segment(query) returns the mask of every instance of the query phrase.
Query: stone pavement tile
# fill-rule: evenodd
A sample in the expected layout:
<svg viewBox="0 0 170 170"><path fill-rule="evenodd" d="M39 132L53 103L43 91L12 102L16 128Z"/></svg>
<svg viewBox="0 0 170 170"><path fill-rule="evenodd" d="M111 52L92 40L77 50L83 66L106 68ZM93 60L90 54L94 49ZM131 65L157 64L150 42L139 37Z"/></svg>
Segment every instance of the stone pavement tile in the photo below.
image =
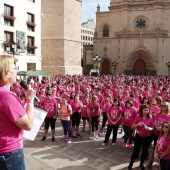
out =
<svg viewBox="0 0 170 170"><path fill-rule="evenodd" d="M83 152L79 154L76 159L77 161L83 163L81 164L87 165L97 170L107 170L111 165L111 163L109 162L107 162L103 160L99 157L96 156L85 152Z"/></svg>
<svg viewBox="0 0 170 170"><path fill-rule="evenodd" d="M25 159L26 169L29 170L53 170L56 168L52 167L51 167L45 164L44 163L37 160L25 154Z"/></svg>
<svg viewBox="0 0 170 170"><path fill-rule="evenodd" d="M55 170L97 170L95 169L85 165L78 165L76 166L72 166L61 168L58 169L58 168Z"/></svg>

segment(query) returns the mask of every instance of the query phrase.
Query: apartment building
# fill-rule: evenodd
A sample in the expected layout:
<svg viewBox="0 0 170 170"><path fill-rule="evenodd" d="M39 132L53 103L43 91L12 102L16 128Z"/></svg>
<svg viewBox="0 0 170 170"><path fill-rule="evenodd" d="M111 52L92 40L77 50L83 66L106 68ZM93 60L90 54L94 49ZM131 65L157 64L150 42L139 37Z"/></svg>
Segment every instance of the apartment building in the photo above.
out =
<svg viewBox="0 0 170 170"><path fill-rule="evenodd" d="M5 0L1 0L0 3L0 54L6 54L11 55L18 59L16 66L18 66L20 71L23 70L25 71L34 69L39 70L41 70L41 1L39 0Z"/></svg>
<svg viewBox="0 0 170 170"><path fill-rule="evenodd" d="M88 21L81 24L81 55L83 59L83 46L88 45L93 45L93 41L94 35L96 24L94 19L89 19Z"/></svg>

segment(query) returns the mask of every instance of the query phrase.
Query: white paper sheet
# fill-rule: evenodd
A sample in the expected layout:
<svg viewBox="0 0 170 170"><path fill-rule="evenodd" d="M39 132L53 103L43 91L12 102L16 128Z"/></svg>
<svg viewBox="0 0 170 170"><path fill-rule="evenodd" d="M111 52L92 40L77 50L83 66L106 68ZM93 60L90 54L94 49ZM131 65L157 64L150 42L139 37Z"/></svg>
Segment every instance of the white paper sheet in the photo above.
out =
<svg viewBox="0 0 170 170"><path fill-rule="evenodd" d="M28 131L24 130L24 138L28 139L29 140L34 141L35 138L38 133L41 126L47 114L48 113L44 111L37 108L34 108L34 120L33 125L30 131Z"/></svg>

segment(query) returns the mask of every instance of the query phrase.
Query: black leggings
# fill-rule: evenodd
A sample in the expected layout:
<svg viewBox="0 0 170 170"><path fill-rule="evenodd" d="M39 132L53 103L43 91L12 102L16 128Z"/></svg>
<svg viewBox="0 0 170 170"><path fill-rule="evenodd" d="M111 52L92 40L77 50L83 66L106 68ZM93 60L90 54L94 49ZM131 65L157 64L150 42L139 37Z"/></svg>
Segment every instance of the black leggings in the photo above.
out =
<svg viewBox="0 0 170 170"><path fill-rule="evenodd" d="M124 143L127 143L128 138L129 140L129 144L132 144L132 137L133 129L129 126L127 126L123 125L123 129L125 134L124 137Z"/></svg>
<svg viewBox="0 0 170 170"><path fill-rule="evenodd" d="M102 127L104 128L108 119L106 114L107 113L103 112L103 116Z"/></svg>
<svg viewBox="0 0 170 170"><path fill-rule="evenodd" d="M152 140L152 136L144 137L142 137L137 134L135 136L134 144L134 148L133 152L131 156L131 159L130 163L132 166L134 162L138 156L141 148L142 148L142 151L140 164L143 165L144 162L147 157L148 153L148 149L150 145Z"/></svg>
<svg viewBox="0 0 170 170"><path fill-rule="evenodd" d="M107 130L105 137L104 143L108 143L110 136L110 135L113 129L113 132L112 143L116 143L117 135L117 133L119 126L113 125L108 125Z"/></svg>
<svg viewBox="0 0 170 170"><path fill-rule="evenodd" d="M170 160L168 160L160 159L160 166L161 168L159 169L164 170L170 170Z"/></svg>
<svg viewBox="0 0 170 170"><path fill-rule="evenodd" d="M55 129L55 125L56 119L55 119L52 117L46 117L45 120L45 129L49 129L49 124L51 127L51 129Z"/></svg>
<svg viewBox="0 0 170 170"><path fill-rule="evenodd" d="M91 121L92 131L93 132L96 130L98 130L99 119L98 121L99 116L97 115L98 116L91 117Z"/></svg>
<svg viewBox="0 0 170 170"><path fill-rule="evenodd" d="M74 126L79 127L81 118L81 113L79 112L73 112L72 116L71 117L72 123L72 127L76 127Z"/></svg>

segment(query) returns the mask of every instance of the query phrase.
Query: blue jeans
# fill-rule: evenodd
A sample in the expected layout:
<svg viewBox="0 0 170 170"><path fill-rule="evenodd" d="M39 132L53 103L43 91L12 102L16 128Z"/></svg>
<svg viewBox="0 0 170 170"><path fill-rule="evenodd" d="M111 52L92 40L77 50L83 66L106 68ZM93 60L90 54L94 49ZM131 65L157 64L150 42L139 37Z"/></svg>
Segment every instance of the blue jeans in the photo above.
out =
<svg viewBox="0 0 170 170"><path fill-rule="evenodd" d="M71 137L70 122L70 120L61 120L61 123L63 127L65 137L68 133L68 137Z"/></svg>
<svg viewBox="0 0 170 170"><path fill-rule="evenodd" d="M0 154L0 170L25 170L25 166L24 157L23 149L17 149L19 150L15 150L15 151L4 154Z"/></svg>
<svg viewBox="0 0 170 170"><path fill-rule="evenodd" d="M160 159L160 162L161 170L170 170L170 160L168 160Z"/></svg>

